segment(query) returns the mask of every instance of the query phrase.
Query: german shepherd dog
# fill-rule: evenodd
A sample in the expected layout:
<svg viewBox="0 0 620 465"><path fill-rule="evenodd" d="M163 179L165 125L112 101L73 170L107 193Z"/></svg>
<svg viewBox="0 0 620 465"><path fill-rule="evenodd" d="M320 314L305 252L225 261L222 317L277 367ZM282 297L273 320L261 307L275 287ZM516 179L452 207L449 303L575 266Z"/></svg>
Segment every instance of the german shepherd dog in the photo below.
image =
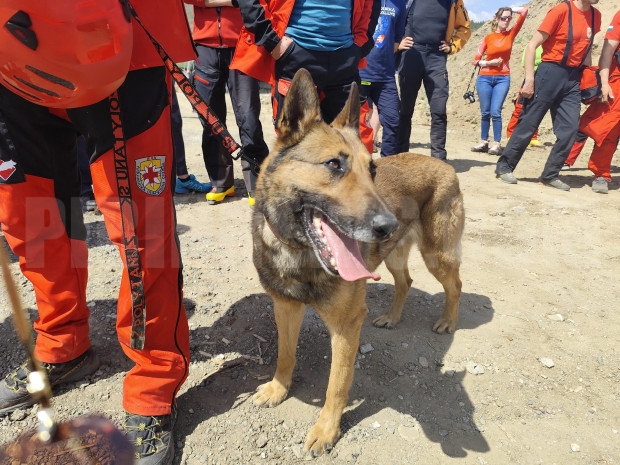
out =
<svg viewBox="0 0 620 465"><path fill-rule="evenodd" d="M398 321L412 281L408 269L408 255L413 244L417 243L428 269L444 287L446 303L444 312L432 327L439 333L454 331L457 323L461 284L459 275L461 238L465 219L462 196L454 169L445 162L426 156L405 153L373 161L359 137L360 104L357 85L353 82L346 106L330 126L322 120L318 98L310 73L300 68L291 83L278 124L279 134L274 148L263 163L257 183L252 223L254 263L264 288L273 299L278 335L278 356L275 377L259 387L253 398L256 404L276 406L286 398L292 379L299 333L307 303L316 310L328 328L331 337L332 357L326 400L319 417L306 438L305 450L315 457L330 449L339 438L341 416L347 403L363 321L368 312L366 302L366 278L381 279L374 271L383 260L395 281L395 296L389 312L373 320L376 326L392 328Z"/></svg>

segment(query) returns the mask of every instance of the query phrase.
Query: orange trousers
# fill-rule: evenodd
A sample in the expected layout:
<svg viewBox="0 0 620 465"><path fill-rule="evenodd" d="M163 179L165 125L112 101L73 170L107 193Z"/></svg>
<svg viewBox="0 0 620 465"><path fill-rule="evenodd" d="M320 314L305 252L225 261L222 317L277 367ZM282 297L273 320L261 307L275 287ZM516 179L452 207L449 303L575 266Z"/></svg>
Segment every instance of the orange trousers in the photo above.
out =
<svg viewBox="0 0 620 465"><path fill-rule="evenodd" d="M169 415L177 393L189 372L189 328L183 303L181 262L173 199L174 166L171 135L169 98L172 82L163 68L136 71L138 77L132 80L132 71L120 90L120 106L128 117L124 162L110 145L111 121L106 105L69 115L70 121L18 97L0 86L0 121L10 130L0 135L0 142L14 150L2 150L2 167L12 166L13 171L2 170L0 181L0 221L6 239L15 254L19 256L21 271L34 287L38 311L34 327L37 334L35 352L37 358L44 362L61 363L79 356L91 346L86 295L88 254L85 229L79 200L80 188L76 150L76 125L87 136L94 153L91 169L95 197L111 241L119 250L123 266L120 289L118 296L116 329L122 350L135 364L125 377L123 388L123 409L141 415ZM145 302L145 347L141 350L131 348L132 297L125 259L124 235L121 220L117 175L130 186ZM152 98L140 98L141 106L132 114L136 95ZM146 112L154 118L143 118Z"/></svg>
<svg viewBox="0 0 620 465"><path fill-rule="evenodd" d="M506 129L507 138L510 138L517 124L520 115L522 111L522 103L523 99L520 92L519 93L514 103L514 109ZM538 140L538 128L532 136L531 140Z"/></svg>

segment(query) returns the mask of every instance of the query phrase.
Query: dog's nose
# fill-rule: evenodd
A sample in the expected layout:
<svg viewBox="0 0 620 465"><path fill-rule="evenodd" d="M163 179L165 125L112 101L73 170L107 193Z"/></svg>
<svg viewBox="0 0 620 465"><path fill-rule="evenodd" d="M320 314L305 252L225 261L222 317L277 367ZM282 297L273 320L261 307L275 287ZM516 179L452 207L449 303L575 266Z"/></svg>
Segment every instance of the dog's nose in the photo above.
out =
<svg viewBox="0 0 620 465"><path fill-rule="evenodd" d="M398 226L398 220L394 215L390 214L377 214L373 219L372 225L375 236L380 239L384 239L388 237L395 231Z"/></svg>

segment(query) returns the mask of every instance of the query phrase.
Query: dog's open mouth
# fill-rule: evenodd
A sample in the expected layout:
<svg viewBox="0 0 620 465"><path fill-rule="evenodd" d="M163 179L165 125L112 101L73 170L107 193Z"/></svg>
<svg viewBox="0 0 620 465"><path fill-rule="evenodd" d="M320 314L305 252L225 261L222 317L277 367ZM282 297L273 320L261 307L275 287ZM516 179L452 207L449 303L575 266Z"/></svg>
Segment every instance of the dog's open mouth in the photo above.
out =
<svg viewBox="0 0 620 465"><path fill-rule="evenodd" d="M304 216L308 236L311 241L316 254L325 269L347 281L353 281L371 278L378 281L381 277L376 273L372 273L367 267L362 258L357 241L341 232L321 213L314 209L306 209Z"/></svg>

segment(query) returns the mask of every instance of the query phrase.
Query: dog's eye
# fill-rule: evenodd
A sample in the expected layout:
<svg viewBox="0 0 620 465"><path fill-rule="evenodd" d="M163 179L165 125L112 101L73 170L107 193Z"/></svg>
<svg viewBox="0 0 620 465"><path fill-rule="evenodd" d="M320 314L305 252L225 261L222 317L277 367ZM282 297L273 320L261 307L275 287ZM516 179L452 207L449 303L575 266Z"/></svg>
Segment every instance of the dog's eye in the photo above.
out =
<svg viewBox="0 0 620 465"><path fill-rule="evenodd" d="M325 163L329 168L335 171L340 171L342 170L341 161L338 159L331 159Z"/></svg>

